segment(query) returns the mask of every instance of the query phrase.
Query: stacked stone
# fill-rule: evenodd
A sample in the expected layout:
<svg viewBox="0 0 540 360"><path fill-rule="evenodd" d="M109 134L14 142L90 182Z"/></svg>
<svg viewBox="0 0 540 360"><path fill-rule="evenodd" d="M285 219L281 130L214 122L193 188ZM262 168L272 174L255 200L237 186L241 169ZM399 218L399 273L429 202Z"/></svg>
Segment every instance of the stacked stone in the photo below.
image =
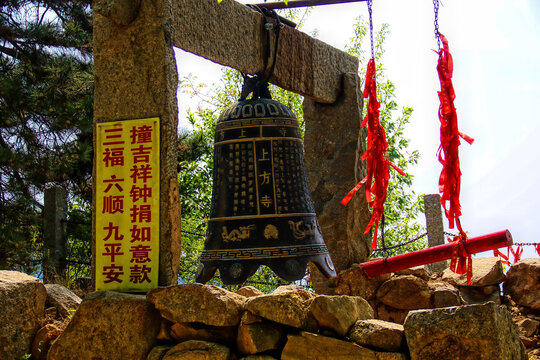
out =
<svg viewBox="0 0 540 360"><path fill-rule="evenodd" d="M0 324L0 359L19 359L29 351L29 345L46 312L71 321L64 330L46 325L35 335L34 344L39 345L33 359L163 359L167 360L182 359L346 359L353 358L386 360L401 359L424 360L439 359L527 359L525 340L535 341L534 346L529 346L529 360L537 359L539 327L538 302L540 259L519 262L509 272L504 285L505 291L515 299L514 309L522 315L516 327L507 308L492 301L467 306L460 279L449 280L450 274L442 278L427 278L421 269L413 269L371 280L357 274L356 282L352 280L355 269L342 274L336 290L365 295L369 300L357 295L317 295L296 286L280 287L270 294L264 294L251 287L243 287L235 293L213 286L198 284L188 284L156 289L144 295L109 292L96 292L87 296L82 303L66 289L55 285L44 286L39 280L17 272L0 271L0 301L4 317ZM374 317L388 314L380 309L407 310L403 325ZM472 285L484 284L483 288L490 287L496 265L482 275L476 263L476 277ZM415 301L425 309L412 310ZM496 300L489 291L484 300ZM459 301L460 306L443 306L452 304Z"/></svg>
<svg viewBox="0 0 540 360"><path fill-rule="evenodd" d="M428 276L423 266L416 267L391 274L387 274L369 280L363 273L359 267L354 267L340 274L335 293L341 295L363 296L372 306L375 311L375 318L402 324L411 310L441 308L451 306L482 304L491 301L501 305L500 284L506 279L500 258L492 257L490 258L475 258L472 263L473 273L471 284L467 285L466 274L458 275L448 269L439 274Z"/></svg>

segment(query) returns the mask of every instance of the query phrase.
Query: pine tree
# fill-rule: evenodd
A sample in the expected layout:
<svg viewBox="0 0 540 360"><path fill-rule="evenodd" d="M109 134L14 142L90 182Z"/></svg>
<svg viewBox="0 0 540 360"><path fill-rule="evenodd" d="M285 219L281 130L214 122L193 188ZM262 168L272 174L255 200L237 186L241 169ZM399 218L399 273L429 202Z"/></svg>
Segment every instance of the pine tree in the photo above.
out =
<svg viewBox="0 0 540 360"><path fill-rule="evenodd" d="M68 188L71 194L87 201L91 199L90 177L92 170L92 110L93 76L91 0L65 1L44 0L38 1L0 0L0 268L17 268L28 271L39 247L43 190L50 185L60 185Z"/></svg>

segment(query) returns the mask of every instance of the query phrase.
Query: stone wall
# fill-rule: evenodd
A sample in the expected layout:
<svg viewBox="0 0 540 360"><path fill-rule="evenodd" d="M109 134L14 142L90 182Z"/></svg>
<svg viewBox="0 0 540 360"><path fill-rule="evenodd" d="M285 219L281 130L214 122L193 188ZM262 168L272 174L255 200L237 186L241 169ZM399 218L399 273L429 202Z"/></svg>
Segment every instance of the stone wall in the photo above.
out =
<svg viewBox="0 0 540 360"><path fill-rule="evenodd" d="M0 306L4 311L0 329L2 336L2 359L18 359L31 351L34 359L281 359L346 359L353 358L386 360L397 359L428 360L437 359L524 359L538 360L540 356L540 314L537 305L521 295L525 292L534 294L540 290L540 282L532 282L540 272L540 259L528 259L516 264L505 278L498 260L485 259L475 264L473 283L467 287L466 280L452 273L428 278L421 267L371 280L358 276L357 268L341 273L336 290L357 295L317 295L297 286L278 287L272 294L264 294L252 287L244 287L234 293L214 286L195 284L176 285L153 290L146 295L105 292L90 293L79 306L80 299L59 285L43 285L36 279L23 274L9 271L0 271ZM406 311L404 320L388 317L389 309ZM507 293L501 297L496 285L502 278ZM44 302L45 288L48 296ZM31 349L29 345L35 333Z"/></svg>

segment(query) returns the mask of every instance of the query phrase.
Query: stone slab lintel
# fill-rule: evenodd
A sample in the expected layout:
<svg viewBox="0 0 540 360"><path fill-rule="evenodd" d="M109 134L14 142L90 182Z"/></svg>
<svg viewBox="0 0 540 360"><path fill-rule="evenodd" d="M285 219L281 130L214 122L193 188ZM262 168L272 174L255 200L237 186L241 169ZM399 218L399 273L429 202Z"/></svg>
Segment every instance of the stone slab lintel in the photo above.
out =
<svg viewBox="0 0 540 360"><path fill-rule="evenodd" d="M263 27L263 15L233 0L225 0L218 4L215 0L182 0L174 2L174 30L173 45L222 65L233 67L244 73L253 74L262 72L264 65L264 42L266 38ZM358 60L352 56L289 26L285 26L280 30L278 56L274 72L270 82L284 89L298 93L320 103L334 103L341 91L341 77L343 73L358 73Z"/></svg>

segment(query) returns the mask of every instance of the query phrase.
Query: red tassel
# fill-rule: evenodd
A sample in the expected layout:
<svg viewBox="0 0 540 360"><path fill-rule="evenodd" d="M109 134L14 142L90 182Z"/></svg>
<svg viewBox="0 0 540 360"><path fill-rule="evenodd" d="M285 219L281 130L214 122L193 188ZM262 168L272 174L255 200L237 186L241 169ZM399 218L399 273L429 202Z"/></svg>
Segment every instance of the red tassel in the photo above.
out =
<svg viewBox="0 0 540 360"><path fill-rule="evenodd" d="M368 106L367 113L362 123L362 127L367 125L367 150L362 156L362 160L367 160L367 166L368 172L367 176L354 187L341 201L342 205L347 205L356 192L360 189L364 183L366 186L366 196L368 204L372 209L372 216L368 225L365 231L367 234L374 226L374 235L372 249L377 247L376 239L379 223L384 211L384 203L386 198L389 179L389 165L398 171L402 176L406 174L395 165L389 161L388 156L385 131L379 121L379 112L380 104L377 100L376 67L373 58L368 61L365 88L363 94L363 98L368 98Z"/></svg>
<svg viewBox="0 0 540 360"><path fill-rule="evenodd" d="M475 140L464 133L459 132L457 122L457 116L454 104L455 95L452 83L453 64L452 57L450 53L447 39L440 33L440 38L443 44L443 48L438 52L439 57L437 69L441 86L441 90L438 94L440 100L439 117L441 124L440 132L441 144L437 152L439 161L443 166L439 180L439 191L442 195L441 202L449 222L449 227L454 229L454 224L461 214L461 207L459 199L460 191L460 181L461 175L458 148L460 144L459 136L470 144ZM460 225L458 223L458 229L463 232Z"/></svg>
<svg viewBox="0 0 540 360"><path fill-rule="evenodd" d="M464 233L462 233L449 240L450 242L454 242L454 246L452 250L452 254L450 266L450 270L458 274L467 274L467 285L471 285L472 273L472 256L467 250L465 246L467 237Z"/></svg>

